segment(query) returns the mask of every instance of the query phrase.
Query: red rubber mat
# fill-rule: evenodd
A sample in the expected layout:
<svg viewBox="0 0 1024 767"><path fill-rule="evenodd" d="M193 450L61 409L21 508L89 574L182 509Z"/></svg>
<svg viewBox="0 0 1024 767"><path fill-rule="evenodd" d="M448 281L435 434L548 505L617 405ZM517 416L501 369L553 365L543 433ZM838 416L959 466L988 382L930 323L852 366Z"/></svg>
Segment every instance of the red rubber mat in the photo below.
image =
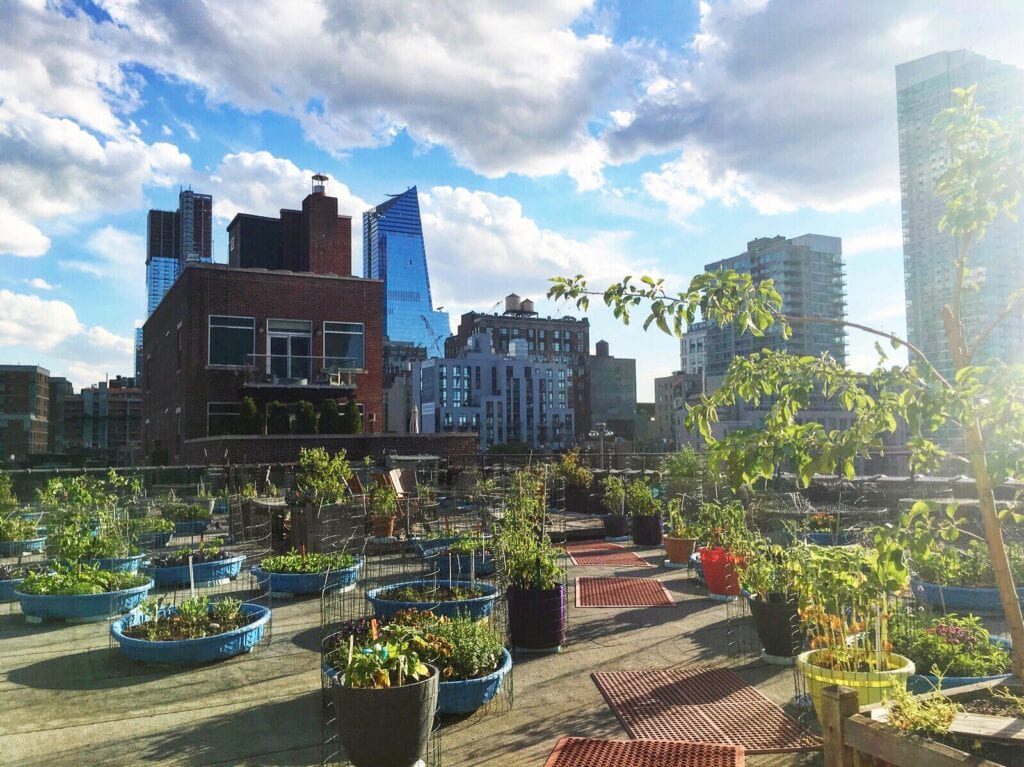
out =
<svg viewBox="0 0 1024 767"><path fill-rule="evenodd" d="M820 748L820 741L805 731L779 707L728 669L708 668L691 668L683 670L596 672L591 676L631 738L742 745L749 754L788 752Z"/></svg>
<svg viewBox="0 0 1024 767"><path fill-rule="evenodd" d="M588 738L565 737L559 740L543 767L744 767L745 757L743 747L729 745L647 740L616 741Z"/></svg>
<svg viewBox="0 0 1024 767"><path fill-rule="evenodd" d="M652 578L622 577L577 577L576 582L576 607L652 607L673 606L675 603L670 594L660 582Z"/></svg>
<svg viewBox="0 0 1024 767"><path fill-rule="evenodd" d="M605 542L587 542L568 545L566 549L569 557L574 565L584 566L654 567L630 550L624 549L620 546Z"/></svg>

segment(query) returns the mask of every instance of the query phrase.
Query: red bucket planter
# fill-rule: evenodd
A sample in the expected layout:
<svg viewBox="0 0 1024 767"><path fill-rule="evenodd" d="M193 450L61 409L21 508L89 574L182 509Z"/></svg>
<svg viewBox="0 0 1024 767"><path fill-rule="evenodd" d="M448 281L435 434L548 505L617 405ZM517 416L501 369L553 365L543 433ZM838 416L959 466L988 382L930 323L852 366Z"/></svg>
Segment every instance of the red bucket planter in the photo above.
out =
<svg viewBox="0 0 1024 767"><path fill-rule="evenodd" d="M742 556L734 556L722 547L708 548L702 547L698 550L706 584L711 595L736 597L740 595L739 574L744 565Z"/></svg>

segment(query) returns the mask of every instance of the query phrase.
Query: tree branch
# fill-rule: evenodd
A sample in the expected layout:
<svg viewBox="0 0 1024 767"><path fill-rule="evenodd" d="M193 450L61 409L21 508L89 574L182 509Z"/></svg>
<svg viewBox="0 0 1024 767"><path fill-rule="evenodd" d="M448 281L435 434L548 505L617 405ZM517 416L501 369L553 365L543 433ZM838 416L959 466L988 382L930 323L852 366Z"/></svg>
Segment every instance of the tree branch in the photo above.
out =
<svg viewBox="0 0 1024 767"><path fill-rule="evenodd" d="M1011 297L1007 306L996 317L975 339L972 344L972 348L967 356L967 363L971 364L976 353L981 346L998 326L1000 324L1013 314L1016 307L1020 300L1024 298L1024 293L1019 293Z"/></svg>

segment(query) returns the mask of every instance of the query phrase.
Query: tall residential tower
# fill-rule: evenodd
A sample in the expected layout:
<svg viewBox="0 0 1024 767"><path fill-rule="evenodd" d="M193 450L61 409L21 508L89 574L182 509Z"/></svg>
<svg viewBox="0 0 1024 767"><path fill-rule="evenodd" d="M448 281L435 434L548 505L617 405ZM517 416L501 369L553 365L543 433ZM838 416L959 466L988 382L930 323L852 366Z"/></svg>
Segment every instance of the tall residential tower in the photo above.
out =
<svg viewBox="0 0 1024 767"><path fill-rule="evenodd" d="M936 114L952 105L951 90L977 84L976 103L985 107L985 116L1001 118L1024 106L1024 71L965 50L938 53L896 66L896 73L906 301L909 341L922 350L944 375L950 373L952 365L945 338L941 309L952 300L956 247L952 237L937 228L945 207L933 192L936 180L950 164L949 152L942 132L932 127ZM988 321L1003 309L1011 292L1024 286L1024 221L1012 222L1003 217L992 225L984 238L973 245L968 267L982 282L979 290L966 292L962 307L968 338L976 337ZM1024 318L1020 314L1004 322L989 338L975 358L979 363L992 356L1007 363L1024 362Z"/></svg>
<svg viewBox="0 0 1024 767"><path fill-rule="evenodd" d="M427 349L427 357L443 357L445 338L451 333L448 314L433 307L417 191L415 185L363 214L363 250L364 278L384 280L385 290L384 334L392 341L407 342Z"/></svg>

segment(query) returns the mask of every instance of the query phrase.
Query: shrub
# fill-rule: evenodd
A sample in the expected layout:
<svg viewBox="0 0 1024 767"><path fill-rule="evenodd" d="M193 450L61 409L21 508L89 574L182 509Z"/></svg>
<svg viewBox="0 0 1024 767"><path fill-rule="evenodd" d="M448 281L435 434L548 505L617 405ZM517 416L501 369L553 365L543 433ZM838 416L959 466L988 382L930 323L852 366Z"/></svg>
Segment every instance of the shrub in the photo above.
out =
<svg viewBox="0 0 1024 767"><path fill-rule="evenodd" d="M267 433L274 435L286 435L291 433L291 427L289 414L285 405L278 401L273 401L267 407Z"/></svg>
<svg viewBox="0 0 1024 767"><path fill-rule="evenodd" d="M317 417L312 403L306 400L298 401L294 433L306 435L316 434L317 430Z"/></svg>

